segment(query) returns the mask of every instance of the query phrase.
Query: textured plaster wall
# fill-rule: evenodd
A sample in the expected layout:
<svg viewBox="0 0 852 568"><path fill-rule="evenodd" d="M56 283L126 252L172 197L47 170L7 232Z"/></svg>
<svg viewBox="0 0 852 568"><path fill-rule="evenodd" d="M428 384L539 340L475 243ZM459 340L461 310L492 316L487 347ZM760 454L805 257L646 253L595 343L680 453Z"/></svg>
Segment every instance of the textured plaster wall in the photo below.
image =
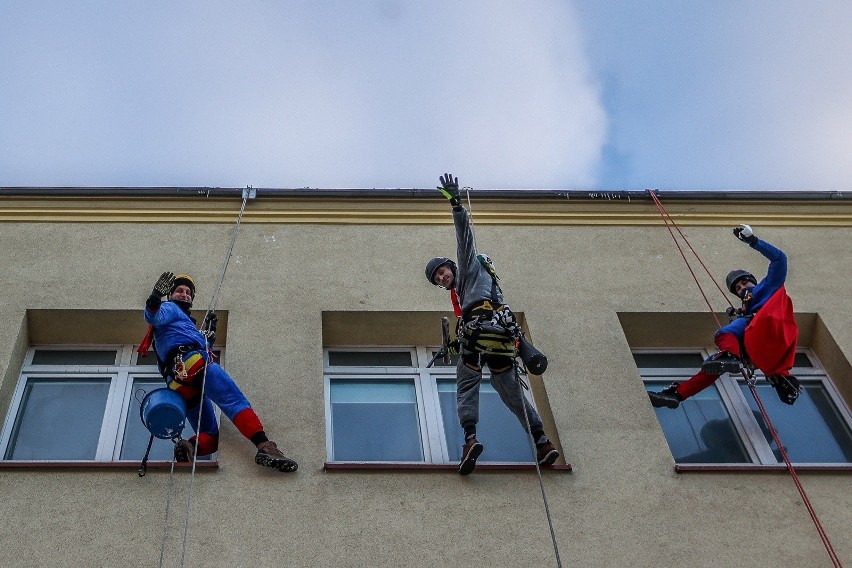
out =
<svg viewBox="0 0 852 568"><path fill-rule="evenodd" d="M449 297L424 281L423 265L433 255L454 255L452 226L243 225L216 307L229 312L226 365L254 405L272 439L301 465L296 475L282 475L253 465L253 449L228 422L223 427L219 470L196 473L186 566L552 566L555 562L537 481L533 472L478 472L464 479L451 472L324 472L325 432L322 361L324 311L448 311ZM571 473L545 472L544 479L564 566L830 566L829 560L789 477L779 473L675 474L669 449L645 394L617 314L624 312L703 312L706 308L668 235L660 227L477 227L478 248L495 259L511 307L525 313L531 336L551 362L543 381ZM139 310L162 270L191 273L200 287L195 305L206 308L223 260L232 225L50 224L0 224L0 286L0 394L17 378L26 309ZM140 479L134 470L44 469L0 470L0 539L5 566L146 566L158 564L169 473L157 470ZM852 360L852 285L847 277L852 240L849 228L756 228L757 234L785 250L790 258L788 289L799 311L818 314L846 360ZM849 475L804 474L802 480L841 558L852 564ZM687 233L712 272L720 279L732 267L749 267L762 277L767 261L731 236L729 227L690 228ZM188 474L177 473L165 565L178 565L186 507ZM705 339L698 346L711 346L712 320Z"/></svg>

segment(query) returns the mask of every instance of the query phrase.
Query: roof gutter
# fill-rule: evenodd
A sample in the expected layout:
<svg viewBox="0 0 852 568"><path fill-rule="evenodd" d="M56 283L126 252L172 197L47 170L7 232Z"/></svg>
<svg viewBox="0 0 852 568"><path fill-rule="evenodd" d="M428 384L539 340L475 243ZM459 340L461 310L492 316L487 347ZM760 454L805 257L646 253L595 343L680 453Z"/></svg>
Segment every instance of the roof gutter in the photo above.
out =
<svg viewBox="0 0 852 568"><path fill-rule="evenodd" d="M0 197L99 197L103 198L120 197L184 198L189 197L217 198L226 197L242 198L244 188L196 187L0 187ZM852 199L852 192L828 191L816 191L686 190L652 190L661 198L668 200L689 200L710 201L725 200L748 201L800 201L845 200ZM471 189L470 194L482 198L524 200L532 199L601 200L649 200L649 190L615 190L609 191L534 189ZM350 188L330 189L306 188L252 188L259 197L286 198L410 198L437 197L435 189L410 188L384 189L360 189Z"/></svg>

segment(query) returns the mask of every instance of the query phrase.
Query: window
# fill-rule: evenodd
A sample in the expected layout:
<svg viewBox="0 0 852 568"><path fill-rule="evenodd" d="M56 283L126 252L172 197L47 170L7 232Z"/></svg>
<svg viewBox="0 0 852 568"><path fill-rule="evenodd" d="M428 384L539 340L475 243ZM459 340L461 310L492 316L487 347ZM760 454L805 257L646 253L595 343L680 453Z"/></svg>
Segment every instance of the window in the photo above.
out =
<svg viewBox="0 0 852 568"><path fill-rule="evenodd" d="M679 464L730 464L773 465L782 464L783 460L746 382L741 376L723 375L715 384L683 402L677 409L659 408L655 410L675 460ZM814 356L807 352L799 352L792 373L800 379L803 390L793 406L782 403L774 390L759 372L755 387L792 463L817 466L852 464L852 416L831 381ZM659 391L675 381L684 381L697 372L707 353L702 352L658 352L634 351L634 357L647 391Z"/></svg>
<svg viewBox="0 0 852 568"><path fill-rule="evenodd" d="M146 393L164 385L154 357L138 358L133 345L88 347L38 346L29 349L13 396L0 439L0 456L4 462L134 462L141 462L150 436L140 419L140 402ZM155 439L149 459L153 461L171 461L173 444L168 440ZM188 425L183 434L186 438L192 435L192 430Z"/></svg>
<svg viewBox="0 0 852 568"><path fill-rule="evenodd" d="M325 385L326 397L327 451L330 463L389 463L456 464L460 460L463 437L456 413L455 378L456 359L446 365L438 359L431 368L425 367L436 353L437 349L422 346L407 348L337 348L325 350ZM516 417L507 409L490 383L486 371L480 389L480 418L477 437L485 447L479 463L532 464L532 451L528 436Z"/></svg>

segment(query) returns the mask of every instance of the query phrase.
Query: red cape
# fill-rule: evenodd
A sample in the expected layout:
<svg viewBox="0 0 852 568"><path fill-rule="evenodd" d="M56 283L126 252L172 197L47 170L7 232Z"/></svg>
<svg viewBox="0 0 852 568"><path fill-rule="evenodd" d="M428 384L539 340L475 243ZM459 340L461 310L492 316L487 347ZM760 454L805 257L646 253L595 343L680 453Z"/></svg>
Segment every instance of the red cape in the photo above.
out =
<svg viewBox="0 0 852 568"><path fill-rule="evenodd" d="M797 346L798 328L794 318L792 301L787 294L784 286L781 286L757 312L746 329L744 340L746 351L753 364L766 375L775 374L788 374L793 366Z"/></svg>

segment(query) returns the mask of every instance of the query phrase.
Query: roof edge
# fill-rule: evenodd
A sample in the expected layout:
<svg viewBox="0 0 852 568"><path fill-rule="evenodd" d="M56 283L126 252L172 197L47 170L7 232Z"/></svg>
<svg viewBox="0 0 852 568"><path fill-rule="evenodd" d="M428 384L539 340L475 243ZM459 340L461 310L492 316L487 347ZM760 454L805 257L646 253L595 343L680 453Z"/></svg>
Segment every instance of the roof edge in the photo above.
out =
<svg viewBox="0 0 852 568"><path fill-rule="evenodd" d="M156 197L160 198L213 197L243 197L244 188L200 187L24 187L0 186L0 197ZM697 200L701 201L720 200L755 201L767 200L798 201L843 200L852 199L852 193L833 190L815 191L727 190L655 190L655 195L668 200ZM249 187L260 197L337 198L358 197L381 198L417 198L438 196L434 189L412 188L259 188ZM514 199L635 200L650 199L648 190L598 190L516 189L471 189L470 193L481 198Z"/></svg>

